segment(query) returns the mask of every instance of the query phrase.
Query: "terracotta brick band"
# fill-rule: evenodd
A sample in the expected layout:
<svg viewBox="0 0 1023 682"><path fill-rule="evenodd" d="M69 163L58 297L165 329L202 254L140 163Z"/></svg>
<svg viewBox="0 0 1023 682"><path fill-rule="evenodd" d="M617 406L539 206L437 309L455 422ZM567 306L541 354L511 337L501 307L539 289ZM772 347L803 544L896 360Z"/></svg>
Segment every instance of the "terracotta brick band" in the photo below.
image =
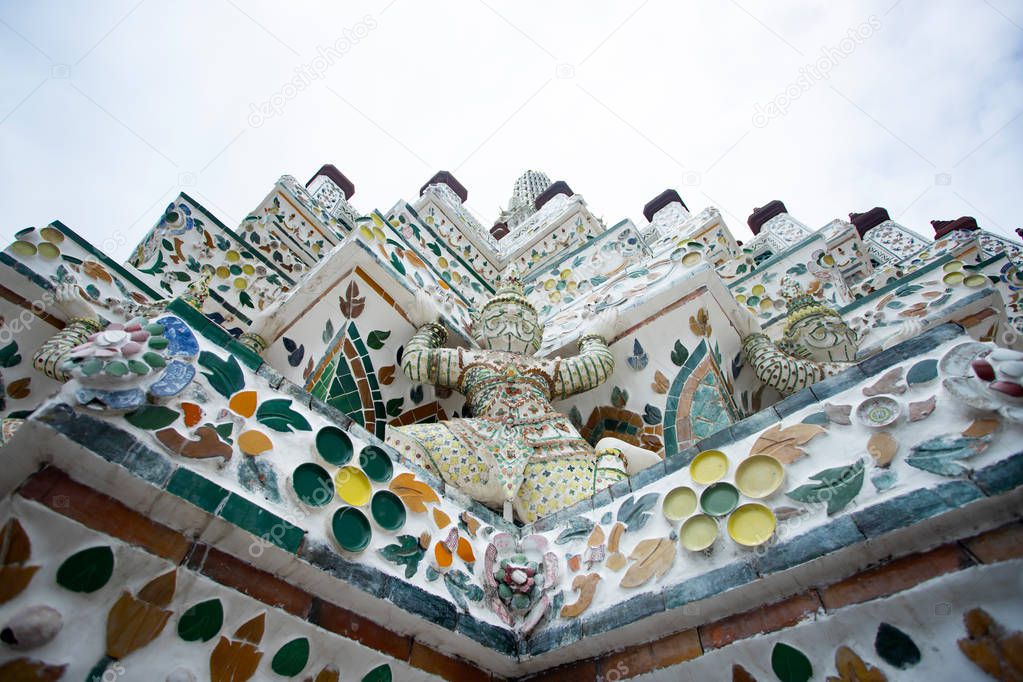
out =
<svg viewBox="0 0 1023 682"><path fill-rule="evenodd" d="M120 502L70 478L66 473L52 466L48 466L27 479L18 490L19 494L85 526L183 566L272 607L279 608L297 617L398 660L447 680L497 681L502 679L464 660L449 656L387 629L360 615L319 598L271 574L213 547L198 543L126 506Z"/></svg>

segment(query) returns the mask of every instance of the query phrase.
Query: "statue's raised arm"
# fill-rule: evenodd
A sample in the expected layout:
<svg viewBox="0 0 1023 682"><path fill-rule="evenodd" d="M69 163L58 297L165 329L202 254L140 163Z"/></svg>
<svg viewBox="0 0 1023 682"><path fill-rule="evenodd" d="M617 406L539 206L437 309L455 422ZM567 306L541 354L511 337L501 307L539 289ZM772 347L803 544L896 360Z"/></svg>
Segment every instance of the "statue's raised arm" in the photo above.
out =
<svg viewBox="0 0 1023 682"><path fill-rule="evenodd" d="M613 338L618 321L617 313L610 312L598 318L595 322L579 341L579 351L577 355L561 360L557 368L554 385L553 398L557 400L594 389L602 384L612 376L615 366L614 358L608 346L608 341Z"/></svg>

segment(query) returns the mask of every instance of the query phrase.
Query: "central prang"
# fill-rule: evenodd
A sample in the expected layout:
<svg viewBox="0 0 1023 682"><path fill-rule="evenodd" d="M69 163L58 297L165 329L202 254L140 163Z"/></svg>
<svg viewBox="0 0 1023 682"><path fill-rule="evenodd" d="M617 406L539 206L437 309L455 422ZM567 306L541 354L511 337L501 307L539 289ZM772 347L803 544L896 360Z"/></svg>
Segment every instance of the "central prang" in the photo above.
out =
<svg viewBox="0 0 1023 682"><path fill-rule="evenodd" d="M471 331L480 349L441 348L448 335L428 297L421 293L413 317L419 328L405 347L401 367L411 381L454 389L465 395L472 416L438 423L388 427L387 441L408 459L485 504L514 514L527 523L583 500L657 459L656 455L609 437L591 447L566 416L556 411L550 403L597 387L613 374L615 363L606 341L614 320L604 319L580 339L578 355L568 358L536 358L544 334L536 311L523 294L520 284L513 280L500 288L475 317Z"/></svg>

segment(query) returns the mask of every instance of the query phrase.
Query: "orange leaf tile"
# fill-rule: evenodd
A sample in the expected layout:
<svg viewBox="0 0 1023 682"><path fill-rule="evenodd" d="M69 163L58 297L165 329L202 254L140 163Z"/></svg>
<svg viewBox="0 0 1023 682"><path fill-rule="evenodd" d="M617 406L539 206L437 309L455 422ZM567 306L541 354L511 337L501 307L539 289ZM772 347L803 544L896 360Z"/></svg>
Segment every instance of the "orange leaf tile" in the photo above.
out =
<svg viewBox="0 0 1023 682"><path fill-rule="evenodd" d="M438 529L442 529L448 526L451 522L450 517L444 512L438 508L434 507L432 511L433 519Z"/></svg>
<svg viewBox="0 0 1023 682"><path fill-rule="evenodd" d="M476 559L471 545L466 538L459 537L458 541L457 552L458 556L466 563L470 564L474 563Z"/></svg>
<svg viewBox="0 0 1023 682"><path fill-rule="evenodd" d="M233 395L229 403L230 409L237 414L246 418L250 417L255 413L257 402L257 392L252 389L247 391L241 391Z"/></svg>
<svg viewBox="0 0 1023 682"><path fill-rule="evenodd" d="M444 543L440 542L435 543L434 552L435 558L437 565L441 568L447 568L451 566L453 560L453 556L451 552Z"/></svg>
<svg viewBox="0 0 1023 682"><path fill-rule="evenodd" d="M257 430L249 430L242 433L238 436L238 446L244 454L251 456L255 456L263 453L272 450L273 444L269 436Z"/></svg>
<svg viewBox="0 0 1023 682"><path fill-rule="evenodd" d="M201 407L197 404L188 402L182 402L180 406L184 415L184 422L187 428L191 428L198 424L202 417L203 412Z"/></svg>

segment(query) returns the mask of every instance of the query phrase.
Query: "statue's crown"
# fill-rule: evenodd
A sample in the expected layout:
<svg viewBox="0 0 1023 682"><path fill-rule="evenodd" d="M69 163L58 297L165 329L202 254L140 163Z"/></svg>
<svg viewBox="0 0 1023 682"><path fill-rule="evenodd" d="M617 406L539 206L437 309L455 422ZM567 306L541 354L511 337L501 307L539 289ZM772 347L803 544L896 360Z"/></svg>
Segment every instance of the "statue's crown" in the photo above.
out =
<svg viewBox="0 0 1023 682"><path fill-rule="evenodd" d="M484 310L490 306L499 303L514 303L531 310L536 313L536 309L526 297L520 279L515 275L503 277L494 294L483 307Z"/></svg>

